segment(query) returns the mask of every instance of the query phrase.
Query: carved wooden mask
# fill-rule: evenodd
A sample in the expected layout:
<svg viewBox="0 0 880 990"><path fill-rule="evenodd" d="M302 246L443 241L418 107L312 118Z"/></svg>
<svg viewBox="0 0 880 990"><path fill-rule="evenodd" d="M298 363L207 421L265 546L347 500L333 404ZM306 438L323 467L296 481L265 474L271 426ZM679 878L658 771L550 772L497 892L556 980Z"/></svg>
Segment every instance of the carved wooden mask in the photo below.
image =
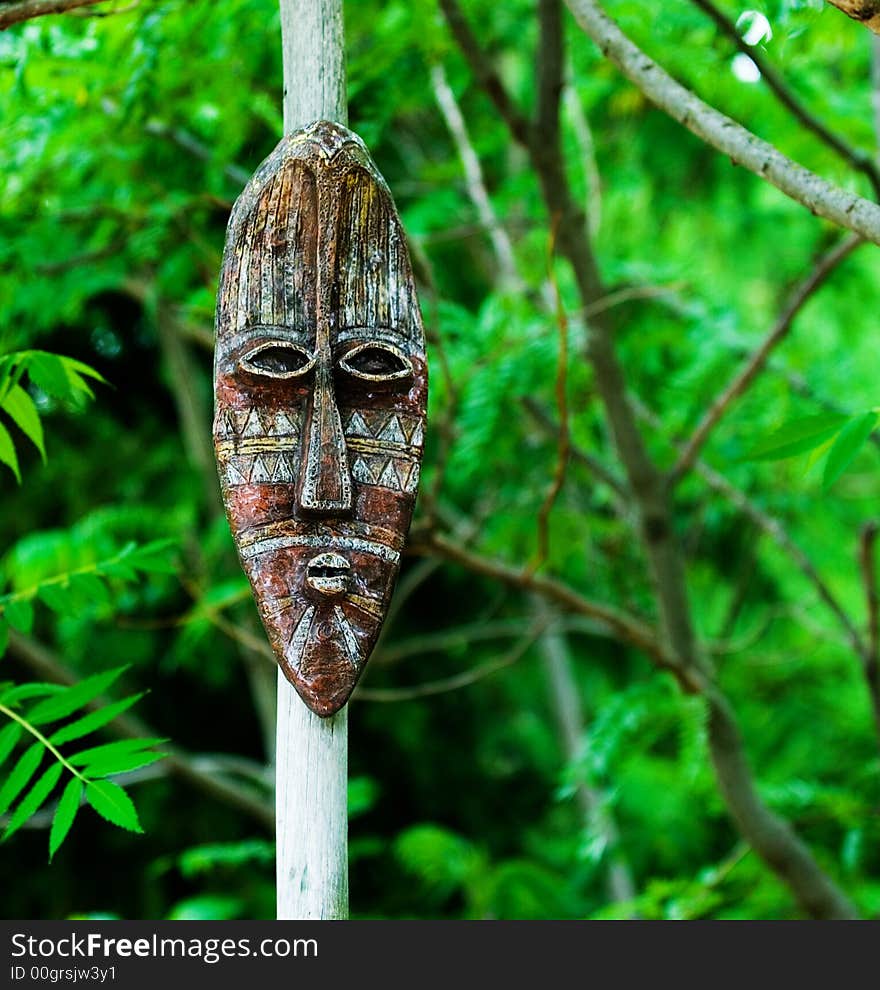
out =
<svg viewBox="0 0 880 990"><path fill-rule="evenodd" d="M232 532L277 661L308 707L321 716L331 716L346 703L376 642L390 599L418 487L427 399L427 371L422 323L404 236L389 190L360 139L341 125L320 121L283 139L255 174L235 204L228 227L216 312L214 440L223 496Z"/></svg>

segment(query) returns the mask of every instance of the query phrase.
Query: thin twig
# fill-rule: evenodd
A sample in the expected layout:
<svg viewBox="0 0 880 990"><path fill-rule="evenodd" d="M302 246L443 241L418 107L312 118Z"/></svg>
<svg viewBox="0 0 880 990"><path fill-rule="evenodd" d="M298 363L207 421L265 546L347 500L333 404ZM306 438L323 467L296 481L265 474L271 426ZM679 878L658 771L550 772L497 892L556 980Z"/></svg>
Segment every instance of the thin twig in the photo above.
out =
<svg viewBox="0 0 880 990"><path fill-rule="evenodd" d="M880 245L880 206L831 183L783 155L778 149L700 99L670 76L662 67L634 44L607 15L596 0L565 0L579 25L618 68L653 103L703 140L738 164L769 182L786 195L815 213Z"/></svg>
<svg viewBox="0 0 880 990"><path fill-rule="evenodd" d="M571 438L567 396L569 327L554 268L554 256L555 230L552 230L548 263L548 275L554 298L556 319L559 341L557 371L555 385L555 398L559 423L557 433L557 457L552 480L537 515L537 546L535 556L526 569L532 574L546 562L549 553L549 528L550 516L565 482L571 447Z"/></svg>
<svg viewBox="0 0 880 990"><path fill-rule="evenodd" d="M735 22L716 6L713 0L691 0L694 4L710 17L724 34L732 41L741 52L747 55L760 71L763 80L778 99L804 127L813 133L852 167L866 175L873 186L875 196L880 197L880 169L869 154L851 146L819 119L792 91L780 73L758 47L747 44L738 30Z"/></svg>
<svg viewBox="0 0 880 990"><path fill-rule="evenodd" d="M621 304L632 301L638 300L660 298L670 295L686 287L686 283L678 282L665 285L641 285L631 286L610 292L601 298L584 307L580 312L583 317L589 318Z"/></svg>
<svg viewBox="0 0 880 990"><path fill-rule="evenodd" d="M874 118L875 157L880 167L880 36L872 38L871 83L872 90L871 94Z"/></svg>
<svg viewBox="0 0 880 990"><path fill-rule="evenodd" d="M863 526L860 535L860 562L866 598L868 639L868 657L876 668L878 661L878 653L880 653L880 600L878 596L876 572L873 562L873 552L879 528L877 522L871 521Z"/></svg>
<svg viewBox="0 0 880 990"><path fill-rule="evenodd" d="M743 367L713 401L694 431L668 476L669 485L674 487L689 470L712 431L732 405L748 388L763 369L772 351L788 334L798 314L841 262L865 241L858 236L851 234L840 241L814 264L809 274L796 288L768 334Z"/></svg>
<svg viewBox="0 0 880 990"><path fill-rule="evenodd" d="M867 648L864 657L863 668L871 702L874 720L880 743L880 600L878 596L877 577L874 556L875 545L880 527L877 522L871 521L862 527L859 543L859 561L865 595L867 618Z"/></svg>
<svg viewBox="0 0 880 990"><path fill-rule="evenodd" d="M199 160L210 163L214 161L214 155L210 147L202 142L189 132L182 128L172 126L160 120L152 119L147 122L144 129L148 134L166 139ZM227 163L221 167L224 174L235 186L242 187L248 182L250 175L247 170L234 163Z"/></svg>
<svg viewBox="0 0 880 990"><path fill-rule="evenodd" d="M474 643L504 639L520 636L527 632L532 623L524 618L489 621L481 620L442 630L410 637L396 642L372 657L371 668L396 664L411 657L422 657L427 653L447 653L452 650L469 648ZM566 616L558 619L560 631L596 636L607 636L607 629L593 620L580 616ZM421 562L440 566L441 560L429 558Z"/></svg>
<svg viewBox="0 0 880 990"><path fill-rule="evenodd" d="M442 334L438 292L430 258L420 245L411 241L410 246L415 266L428 293L430 315L425 332L427 343L431 345L438 362L447 398L446 407L440 417L432 422L432 430L439 439L438 449L434 459L434 475L430 489L422 491L421 504L430 526L437 511L437 507L456 436L455 418L460 402L459 385L451 369Z"/></svg>
<svg viewBox="0 0 880 990"><path fill-rule="evenodd" d="M180 582L197 607L197 612L183 617L182 626L197 617L205 618L236 645L238 654L247 676L256 714L261 728L265 753L268 762L274 762L276 709L276 661L271 648L265 638L226 617L220 607L212 607L205 602L204 590L184 575L179 575ZM247 588L247 594L226 601L222 607L229 607L244 598L251 599L251 591ZM257 619L252 610L247 617L253 622Z"/></svg>
<svg viewBox="0 0 880 990"><path fill-rule="evenodd" d="M501 670L517 663L540 637L547 627L548 623L535 623L534 625L507 654L471 669L450 677L427 682L408 688L392 688L386 689L358 688L354 696L356 700L384 703L393 703L412 700L447 693L467 687Z"/></svg>
<svg viewBox="0 0 880 990"><path fill-rule="evenodd" d="M550 688L551 708L556 721L565 760L569 766L576 765L588 749L590 740L568 646L560 622L556 621L549 625L539 643ZM583 819L584 832L592 837L599 837L604 847L603 862L609 899L618 904L631 905L636 895L636 889L630 868L621 848L619 829L605 796L592 785L583 771L575 782L574 791ZM542 599L534 597L533 606L538 616L545 619L553 616L553 612ZM629 916L633 917L635 912L629 907Z"/></svg>
<svg viewBox="0 0 880 990"><path fill-rule="evenodd" d="M563 102L579 147L579 157L583 165L585 185L585 194L584 211L588 236L595 237L598 233L601 225L602 209L602 184L595 153L595 145L590 124L576 90L572 83L567 83L564 89Z"/></svg>
<svg viewBox="0 0 880 990"><path fill-rule="evenodd" d="M205 614L209 621L219 630L246 650L274 663L275 659L273 651L265 639L254 634L225 618L219 611L211 610L206 610Z"/></svg>
<svg viewBox="0 0 880 990"><path fill-rule="evenodd" d="M126 234L118 237L102 248L76 255L70 256L60 260L41 262L35 265L35 270L38 274L51 276L80 267L88 266L110 257L118 256L127 245L130 236L127 231Z"/></svg>
<svg viewBox="0 0 880 990"><path fill-rule="evenodd" d="M109 11L97 11L81 10L71 11L71 16L83 18L104 18L129 12L138 8L141 4L142 0L132 0L127 4Z"/></svg>
<svg viewBox="0 0 880 990"><path fill-rule="evenodd" d="M501 224L493 207L486 187L480 162L470 138L464 118L442 65L437 63L431 70L431 81L434 95L455 145L463 166L467 192L491 241L498 265L499 283L503 289L515 292L523 291L524 286L517 270L513 247L507 232Z"/></svg>
<svg viewBox="0 0 880 990"><path fill-rule="evenodd" d="M443 558L459 565L474 573L497 580L509 586L534 592L554 602L565 610L594 619L607 629L616 639L645 653L661 668L672 671L678 678L684 678L683 685L690 692L700 691L701 680L681 671L678 664L666 651L660 642L655 630L643 620L606 604L586 598L570 587L554 579L526 573L522 567L513 566L459 546L446 537L436 533L430 534L422 546L413 546L412 551Z"/></svg>
<svg viewBox="0 0 880 990"><path fill-rule="evenodd" d="M722 475L698 458L693 466L696 473L714 490L720 494L764 532L788 555L840 624L850 648L860 657L865 656L865 646L859 633L849 616L807 555L793 539L780 521L763 510L743 492L731 483ZM637 410L641 418L654 428L660 428L662 424L656 414L641 403L637 403Z"/></svg>
<svg viewBox="0 0 880 990"><path fill-rule="evenodd" d="M601 482L608 486L615 494L621 505L625 505L630 497L625 485L613 472L610 468L588 451L580 447L572 445L570 449L570 457L584 466ZM521 403L543 430L551 436L557 436L559 431L558 427L536 399L528 396L521 398Z"/></svg>
<svg viewBox="0 0 880 990"><path fill-rule="evenodd" d="M259 768L259 775L247 771L238 765L248 762L243 760L234 761L224 756L216 757L212 755L192 754L192 764L199 772L209 776L225 774L232 770L249 776L262 786L266 787L271 786L268 768ZM167 758L152 765L112 776L113 780L127 787L173 776L174 769ZM50 802L28 820L22 828L30 830L40 830L50 828L60 801L56 800ZM3 815L0 819L0 830L9 822L11 815ZM84 791L81 800L82 807L89 803Z"/></svg>
<svg viewBox="0 0 880 990"><path fill-rule="evenodd" d="M740 614L747 600L753 585L753 580L760 542L760 532L753 538L746 541L747 547L743 558L737 566L737 572L735 576L733 592L717 637L712 646L713 653L719 653L719 641L727 640L732 636Z"/></svg>
<svg viewBox="0 0 880 990"><path fill-rule="evenodd" d="M692 468L711 489L723 497L761 531L768 535L792 561L840 624L848 646L861 658L865 655L866 648L858 631L849 616L807 555L793 539L780 521L759 507L749 496L704 462L698 458ZM643 403L633 400L638 416L653 428L660 429L662 425L658 416ZM554 435L556 428L551 419L534 403L527 406L543 429ZM591 470L595 470L593 457L577 445L572 445L571 454L572 460L584 462Z"/></svg>
<svg viewBox="0 0 880 990"><path fill-rule="evenodd" d="M530 137L530 127L528 121L513 104L491 60L486 57L478 40L465 18L457 0L439 0L439 5L454 37L472 69L478 83L493 102L500 115L519 143L528 145Z"/></svg>

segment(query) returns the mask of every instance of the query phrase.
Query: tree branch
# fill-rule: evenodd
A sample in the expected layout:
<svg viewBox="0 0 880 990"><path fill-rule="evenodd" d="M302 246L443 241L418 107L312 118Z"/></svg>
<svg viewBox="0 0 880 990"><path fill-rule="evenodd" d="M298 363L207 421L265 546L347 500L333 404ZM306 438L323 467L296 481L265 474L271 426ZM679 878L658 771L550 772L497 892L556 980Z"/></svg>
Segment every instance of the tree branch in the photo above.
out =
<svg viewBox="0 0 880 990"><path fill-rule="evenodd" d="M15 24L42 16L62 13L85 6L92 6L99 2L106 2L106 0L21 0L21 2L9 3L0 5L0 30L4 30Z"/></svg>
<svg viewBox="0 0 880 990"><path fill-rule="evenodd" d="M537 544L535 556L528 566L531 571L536 571L546 562L550 547L549 525L551 513L565 482L570 455L571 441L567 393L568 373L569 327L554 269L552 245L548 261L549 279L554 299L559 341L555 395L559 426L557 437L557 456L553 477L538 512L537 521Z"/></svg>
<svg viewBox="0 0 880 990"><path fill-rule="evenodd" d="M710 17L724 34L745 54L754 62L761 74L763 80L781 103L792 115L851 166L866 175L872 184L876 196L880 199L880 169L868 153L850 146L810 111L791 90L782 76L758 47L747 44L737 28L736 23L710 0L691 0L694 4Z"/></svg>
<svg viewBox="0 0 880 990"><path fill-rule="evenodd" d="M856 909L825 874L786 822L760 802L730 707L713 683L696 638L687 593L683 561L676 541L665 480L651 460L637 424L621 366L614 348L613 329L607 310L596 314L588 327L587 349L618 454L629 480L661 620L662 635L659 644L652 633L646 651L658 665L673 672L683 689L703 694L711 708L709 743L723 796L745 839L772 870L785 882L800 905L814 917L831 918L856 917ZM751 160L758 149L767 173L791 186L789 171L799 179L799 192L805 182L816 205L836 211L850 228L855 222L872 230L873 239L880 240L880 207L835 189L692 96L629 42L596 5L588 0L565 0L587 33L595 31L605 55L618 56L647 92L654 91L653 81L642 76L660 80L660 93L685 99L684 117L689 123L693 114L710 121L709 133L732 131L746 136L744 156L741 137L734 142L743 161ZM542 113L545 141L538 126L527 145L552 223L559 222L558 245L570 262L584 308L606 295L583 221L572 198L552 117ZM544 594L568 608L583 609L583 598L562 585L491 562L485 573ZM561 26L551 7L560 0L541 0L541 60L554 59ZM471 35L469 51L460 46L479 79L486 74L485 59ZM633 643L632 620L602 606L617 621L611 628ZM432 543L436 549L456 553L437 536ZM455 0L440 0L445 11ZM539 91L544 91L539 65ZM486 561L471 561L486 568Z"/></svg>
<svg viewBox="0 0 880 990"><path fill-rule="evenodd" d="M210 430L211 414L198 392L198 378L194 361L167 302L157 297L152 308L160 347L160 353L168 379L168 386L176 407L182 443L187 459L196 470L202 483L204 507L214 517L221 511L220 492Z"/></svg>
<svg viewBox="0 0 880 990"><path fill-rule="evenodd" d="M370 670L395 664L412 657L423 657L427 653L447 653L451 650L466 649L476 643L518 637L528 632L534 623L524 619L501 619L493 621L482 620L409 637L394 643L372 657ZM563 619L557 620L561 631L568 633L580 633L591 636L608 636L608 631L605 626L585 617L568 615ZM438 558L427 558L419 563L430 565L435 569L443 562Z"/></svg>
<svg viewBox="0 0 880 990"><path fill-rule="evenodd" d="M469 136L466 124L442 65L438 64L431 69L431 81L434 95L455 145L463 166L468 194L477 211L480 221L489 235L498 264L499 282L504 289L514 292L521 292L525 288L517 270L513 247L509 236L499 221L491 202L484 180L480 162Z"/></svg>
<svg viewBox="0 0 880 990"><path fill-rule="evenodd" d="M210 147L202 142L189 132L182 128L172 126L158 119L151 119L143 126L146 133L169 141L199 160L209 163L214 162L214 155ZM244 187L250 179L250 175L247 170L234 163L227 163L222 167L223 173L232 184L240 188ZM114 104L105 101L105 110L108 103L114 113L118 111Z"/></svg>
<svg viewBox="0 0 880 990"><path fill-rule="evenodd" d="M430 534L421 547L413 546L411 551L439 557L458 564L471 572L497 580L509 586L534 592L568 611L594 619L607 629L616 639L645 653L660 668L671 671L682 683L683 688L690 693L700 692L702 680L680 670L679 665L663 648L654 629L641 619L604 604L588 599L564 584L554 579L528 573L521 568L512 566L461 547L441 534Z"/></svg>
<svg viewBox="0 0 880 990"><path fill-rule="evenodd" d="M497 672L518 662L545 631L550 622L536 622L506 654L483 664L450 677L427 682L406 688L357 688L354 697L358 700L371 702L390 703L414 700L451 692L471 685Z"/></svg>
<svg viewBox="0 0 880 990"><path fill-rule="evenodd" d="M726 698L714 686L708 695L708 734L711 756L720 788L726 804L739 829L759 855L796 896L799 903L812 918L845 920L858 917L855 907L819 867L810 851L799 838L786 820L769 809L757 793L735 717Z"/></svg>
<svg viewBox="0 0 880 990"><path fill-rule="evenodd" d="M592 130L575 87L569 83L564 86L563 97L563 105L578 145L578 156L582 162L585 187L584 211L588 235L592 238L597 236L601 225L602 213L602 182L598 167Z"/></svg>
<svg viewBox="0 0 880 990"><path fill-rule="evenodd" d="M865 241L853 234L843 239L816 262L809 274L795 289L782 312L761 344L754 352L744 366L713 401L684 447L676 463L669 473L668 483L672 486L678 483L691 467L712 431L732 405L749 387L764 367L773 349L786 337L799 313L839 264Z"/></svg>
<svg viewBox="0 0 880 990"><path fill-rule="evenodd" d="M871 80L871 99L874 117L874 134L877 160L880 165L880 35L872 39Z"/></svg>
<svg viewBox="0 0 880 990"><path fill-rule="evenodd" d="M471 68L477 82L486 93L516 139L520 144L527 145L529 140L529 122L516 108L490 59L485 56L478 40L465 18L457 0L439 0L439 6L459 47Z"/></svg>
<svg viewBox="0 0 880 990"><path fill-rule="evenodd" d="M595 476L597 480L608 486L614 493L621 505L625 504L630 497L624 483L604 464L588 451L572 445L570 452L571 458L580 463ZM553 436L558 436L559 428L537 401L533 397L528 396L521 398L521 403L545 432Z"/></svg>
<svg viewBox="0 0 880 990"><path fill-rule="evenodd" d="M626 471L637 512L662 628L660 643L652 642L651 659L673 672L681 687L704 694L710 707L709 743L723 796L744 837L769 867L786 883L798 903L815 918L857 917L856 909L826 875L786 822L760 802L729 704L711 680L711 674L696 639L687 592L683 561L676 540L665 480L650 457L636 420L615 346L607 311L595 315L588 326L588 353L619 457ZM603 52L631 70L645 91L675 96L669 105L678 110L677 99L685 98L685 120L696 114L711 133L740 132L746 136L744 162L760 149L768 176L779 178L781 162L787 177L790 170L810 191L811 201L824 209L836 204L844 226L866 225L880 242L880 207L838 190L794 163L688 93L626 39L595 3L585 0L565 0L583 27L598 36ZM559 143L538 145L538 129L529 148L552 223L559 221L558 247L568 258L585 308L604 295L601 277L583 224L571 196ZM541 60L556 57L553 14L542 17ZM519 573L515 582L504 565L492 567L499 579L522 585L525 578L537 592L544 579ZM577 607L583 600L571 590L550 581L557 600L566 607ZM629 620L619 631L632 634ZM542 11L555 0L541 0ZM733 143L742 152L742 138Z"/></svg>
<svg viewBox="0 0 880 990"><path fill-rule="evenodd" d="M550 689L551 706L556 721L564 756L569 766L581 758L588 745L588 731L585 724L567 642L559 623L554 621L541 638L540 646ZM631 904L636 898L636 887L628 864L621 850L620 835L616 822L601 793L593 787L584 776L575 783L575 795L580 808L586 833L600 836L605 850L603 861L608 896L611 901L620 904ZM534 607L538 616L544 618L554 615L542 599L534 598ZM635 913L630 908L629 917Z"/></svg>
<svg viewBox="0 0 880 990"><path fill-rule="evenodd" d="M788 555L840 624L850 648L860 657L865 656L865 646L859 633L849 616L806 554L794 541L781 522L764 511L743 492L732 484L723 476L698 458L694 463L693 468L713 490L720 494L764 532ZM655 413L640 403L638 409L640 417L657 429L662 425Z"/></svg>
<svg viewBox="0 0 880 990"><path fill-rule="evenodd" d="M859 544L859 561L865 595L867 618L868 640L867 648L863 660L863 670L868 689L875 724L880 742L880 598L878 598L877 577L874 556L875 545L880 528L876 522L868 522L861 530Z"/></svg>
<svg viewBox="0 0 880 990"><path fill-rule="evenodd" d="M434 420L433 430L439 441L434 463L435 467L432 484L423 486L420 498L420 503L428 520L432 522L438 510L437 506L456 438L455 417L460 401L459 387L450 365L443 338L438 292L431 262L426 252L413 240L410 245L414 263L421 271L422 278L426 285L430 302L430 316L426 330L426 341L434 350L444 386L446 397L446 406L441 415Z"/></svg>
<svg viewBox="0 0 880 990"><path fill-rule="evenodd" d="M680 84L635 45L605 13L595 0L565 0L577 22L603 52L642 92L649 100L711 146L773 185L782 192L814 213L858 234L880 245L880 206L834 185L783 155L773 146L704 102Z"/></svg>
<svg viewBox="0 0 880 990"><path fill-rule="evenodd" d="M875 33L880 34L880 0L827 0L833 5L852 18L862 23Z"/></svg>

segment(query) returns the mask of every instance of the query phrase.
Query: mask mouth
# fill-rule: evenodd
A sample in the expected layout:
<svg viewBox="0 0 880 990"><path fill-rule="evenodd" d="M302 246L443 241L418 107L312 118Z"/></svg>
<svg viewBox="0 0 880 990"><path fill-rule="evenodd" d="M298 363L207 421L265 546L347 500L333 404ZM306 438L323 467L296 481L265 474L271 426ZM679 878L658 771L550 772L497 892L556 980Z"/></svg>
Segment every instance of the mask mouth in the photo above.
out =
<svg viewBox="0 0 880 990"><path fill-rule="evenodd" d="M325 596L331 597L343 594L347 590L350 573L350 564L344 557L335 553L322 553L311 559L306 567L306 582L312 589Z"/></svg>

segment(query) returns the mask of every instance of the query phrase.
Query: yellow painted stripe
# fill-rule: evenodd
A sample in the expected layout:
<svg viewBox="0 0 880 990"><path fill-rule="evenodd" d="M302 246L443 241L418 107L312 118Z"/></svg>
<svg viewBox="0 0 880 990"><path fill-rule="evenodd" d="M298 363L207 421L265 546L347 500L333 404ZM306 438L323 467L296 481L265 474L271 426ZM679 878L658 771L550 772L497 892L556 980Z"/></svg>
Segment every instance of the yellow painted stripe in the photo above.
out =
<svg viewBox="0 0 880 990"><path fill-rule="evenodd" d="M418 449L412 446L388 441L382 441L356 436L346 436L346 443L354 452L413 460L418 460Z"/></svg>
<svg viewBox="0 0 880 990"><path fill-rule="evenodd" d="M284 437L256 437L217 441L216 448L218 456L243 456L261 453L289 453L298 446L298 437L294 436Z"/></svg>
<svg viewBox="0 0 880 990"><path fill-rule="evenodd" d="M366 597L357 595L348 595L344 598L353 605L363 611L376 618L382 618L383 611L380 603Z"/></svg>

